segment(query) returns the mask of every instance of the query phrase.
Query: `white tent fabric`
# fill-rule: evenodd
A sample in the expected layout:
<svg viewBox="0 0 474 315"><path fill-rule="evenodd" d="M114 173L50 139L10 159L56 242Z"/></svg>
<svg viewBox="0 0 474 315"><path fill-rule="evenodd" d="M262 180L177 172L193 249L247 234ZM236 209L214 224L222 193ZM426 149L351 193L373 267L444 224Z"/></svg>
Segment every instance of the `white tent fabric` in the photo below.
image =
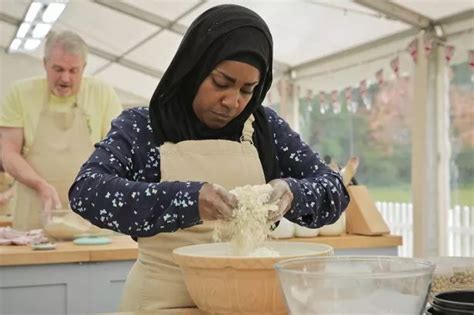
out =
<svg viewBox="0 0 474 315"><path fill-rule="evenodd" d="M181 40L182 35L193 19L210 7L223 3L234 3L246 6L258 12L267 22L274 36L276 71L283 71L350 48L411 29L413 25L387 16L350 0L324 1L287 0L219 1L179 0L175 1L167 0L70 0L61 16L54 26L52 30L72 30L78 32L92 48L88 62L87 73L102 78L121 90L127 91L146 100L150 97L161 75L168 65ZM474 0L397 0L392 2L434 21L474 8ZM0 44L3 49L7 49L30 4L30 0L0 0ZM43 45L28 54L41 61Z"/></svg>

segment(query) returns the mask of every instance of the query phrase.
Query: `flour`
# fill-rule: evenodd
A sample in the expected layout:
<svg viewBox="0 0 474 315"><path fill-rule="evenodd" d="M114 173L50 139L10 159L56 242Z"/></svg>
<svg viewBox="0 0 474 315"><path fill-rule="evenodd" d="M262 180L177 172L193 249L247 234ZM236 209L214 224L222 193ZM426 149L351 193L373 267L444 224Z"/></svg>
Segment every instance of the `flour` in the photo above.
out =
<svg viewBox="0 0 474 315"><path fill-rule="evenodd" d="M272 249L265 247L260 247L256 249L248 254L247 256L254 257L279 257L280 255L278 252Z"/></svg>
<svg viewBox="0 0 474 315"><path fill-rule="evenodd" d="M286 295L287 301L292 314L303 315L345 314L364 315L372 314L377 315L383 314L402 315L420 314L424 307L424 298L416 295L403 294L388 288L382 288L370 290L367 294L360 294L354 291L350 294L340 294L339 290L324 285L320 288L304 288L299 285L292 285Z"/></svg>
<svg viewBox="0 0 474 315"><path fill-rule="evenodd" d="M213 236L213 240L218 242L223 241L230 241L232 254L239 256L268 256L279 256L278 252L261 246L263 246L264 241L268 239L271 224L268 221L268 210L278 210L277 204L268 204L269 199L273 189L271 185L266 184L264 185L257 185L253 186L249 185L238 187L230 191L236 196L239 202L234 217L231 221L219 221L216 225Z"/></svg>

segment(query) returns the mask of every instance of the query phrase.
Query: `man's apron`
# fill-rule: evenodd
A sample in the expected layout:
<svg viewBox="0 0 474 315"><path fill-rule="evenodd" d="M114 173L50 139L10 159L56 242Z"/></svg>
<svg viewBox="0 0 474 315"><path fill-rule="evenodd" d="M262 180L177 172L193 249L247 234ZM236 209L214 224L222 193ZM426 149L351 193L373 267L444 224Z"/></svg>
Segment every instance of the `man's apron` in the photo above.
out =
<svg viewBox="0 0 474 315"><path fill-rule="evenodd" d="M154 236L138 239L139 255L127 278L123 294L121 306L121 311L153 310L194 306L185 286L181 270L173 260L172 251L176 248L189 245L212 242L212 235L214 223L208 222L171 233L161 233ZM161 163L161 181L204 181L220 185L229 190L239 186L264 184L265 180L263 171L257 151L252 142L253 129L252 124L255 118L251 115L244 125L241 142L222 140L183 141L176 144L166 143L160 147Z"/></svg>
<svg viewBox="0 0 474 315"><path fill-rule="evenodd" d="M63 209L69 208L68 191L78 173L81 166L87 159L93 151L93 145L90 139L86 115L83 109L77 106L78 102L71 108L63 112L52 111L48 105L48 97L43 101L43 109L39 118L33 143L29 151L24 155L25 159L37 173L57 190ZM29 230L43 227L44 223L43 212L43 205L38 193L33 189L17 181L13 222L13 228L21 230Z"/></svg>

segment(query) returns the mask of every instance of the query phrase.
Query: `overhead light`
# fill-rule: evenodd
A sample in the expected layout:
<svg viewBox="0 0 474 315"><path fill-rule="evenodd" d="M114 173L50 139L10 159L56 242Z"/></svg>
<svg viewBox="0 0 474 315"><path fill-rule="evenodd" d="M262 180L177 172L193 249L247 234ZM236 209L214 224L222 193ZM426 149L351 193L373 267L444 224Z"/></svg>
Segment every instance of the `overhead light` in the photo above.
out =
<svg viewBox="0 0 474 315"><path fill-rule="evenodd" d="M24 45L24 49L27 50L34 50L40 45L41 41L40 39L27 39Z"/></svg>
<svg viewBox="0 0 474 315"><path fill-rule="evenodd" d="M65 3L50 3L44 12L42 16L43 23L44 22L49 23L53 23L56 21L63 11L65 7Z"/></svg>
<svg viewBox="0 0 474 315"><path fill-rule="evenodd" d="M24 38L28 32L31 24L23 22L18 29L16 36L18 38Z"/></svg>
<svg viewBox="0 0 474 315"><path fill-rule="evenodd" d="M34 50L41 44L41 40L47 35L53 26L54 23L59 17L64 10L69 0L32 0L26 13L24 19L18 28L15 38L13 38L9 46L8 52L19 52L27 50L30 51Z"/></svg>
<svg viewBox="0 0 474 315"><path fill-rule="evenodd" d="M437 36L438 37L444 37L444 31L441 25L435 25L434 28L435 33Z"/></svg>
<svg viewBox="0 0 474 315"><path fill-rule="evenodd" d="M27 22L31 22L33 21L40 10L42 8L43 4L39 2L32 2L30 5L30 6L25 17L25 21Z"/></svg>
<svg viewBox="0 0 474 315"><path fill-rule="evenodd" d="M18 50L19 46L21 45L22 41L21 39L15 38L11 43L9 47L9 51L13 51Z"/></svg>
<svg viewBox="0 0 474 315"><path fill-rule="evenodd" d="M41 38L45 37L51 28L52 24L38 23L35 27L32 32L32 36L35 38Z"/></svg>

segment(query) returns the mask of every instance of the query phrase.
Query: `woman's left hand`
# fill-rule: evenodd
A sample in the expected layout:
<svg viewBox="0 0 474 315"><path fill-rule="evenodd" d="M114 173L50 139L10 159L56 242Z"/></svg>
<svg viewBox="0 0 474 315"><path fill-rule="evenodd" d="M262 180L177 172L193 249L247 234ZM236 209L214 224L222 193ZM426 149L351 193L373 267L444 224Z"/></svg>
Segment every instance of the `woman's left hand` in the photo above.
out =
<svg viewBox="0 0 474 315"><path fill-rule="evenodd" d="M273 188L272 193L268 202L270 204L276 204L279 208L276 210L270 210L268 216L268 221L271 223L281 220L285 214L291 207L293 199L293 195L287 182L281 179L275 179L268 182Z"/></svg>

